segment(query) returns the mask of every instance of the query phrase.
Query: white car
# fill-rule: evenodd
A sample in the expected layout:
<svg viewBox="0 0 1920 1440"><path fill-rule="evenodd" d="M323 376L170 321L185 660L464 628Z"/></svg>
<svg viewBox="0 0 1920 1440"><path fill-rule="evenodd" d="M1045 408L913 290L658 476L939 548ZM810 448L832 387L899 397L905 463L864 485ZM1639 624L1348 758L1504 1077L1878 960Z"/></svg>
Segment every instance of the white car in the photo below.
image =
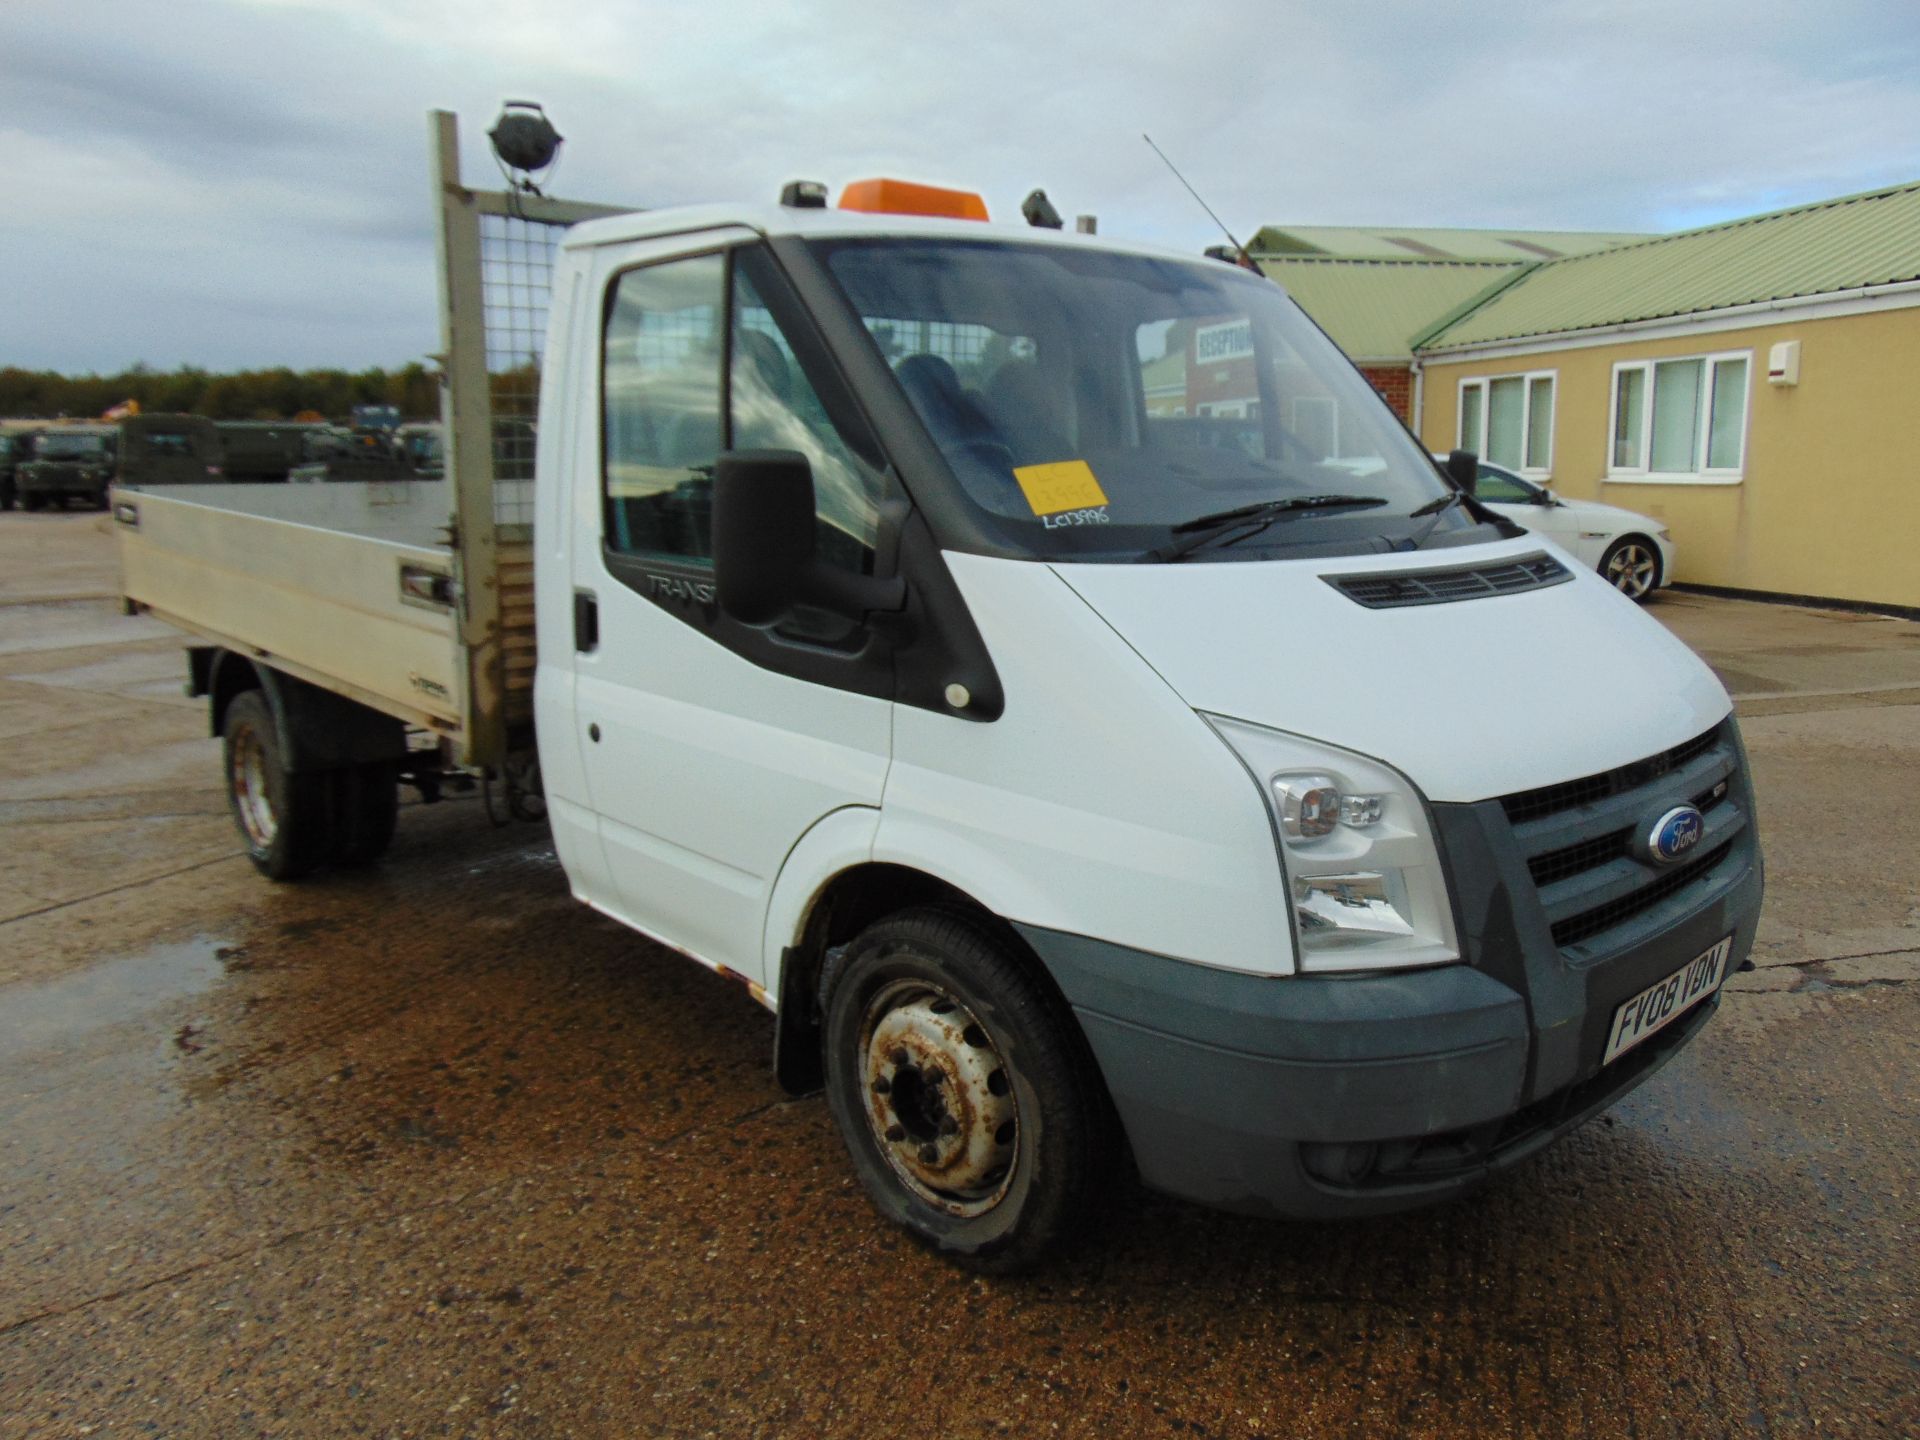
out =
<svg viewBox="0 0 1920 1440"><path fill-rule="evenodd" d="M1597 502L1564 499L1506 468L1481 459L1479 463L1475 498L1524 528L1550 539L1604 576L1629 598L1642 602L1671 578L1675 551L1666 524L1629 510ZM1446 456L1435 456L1444 469Z"/></svg>

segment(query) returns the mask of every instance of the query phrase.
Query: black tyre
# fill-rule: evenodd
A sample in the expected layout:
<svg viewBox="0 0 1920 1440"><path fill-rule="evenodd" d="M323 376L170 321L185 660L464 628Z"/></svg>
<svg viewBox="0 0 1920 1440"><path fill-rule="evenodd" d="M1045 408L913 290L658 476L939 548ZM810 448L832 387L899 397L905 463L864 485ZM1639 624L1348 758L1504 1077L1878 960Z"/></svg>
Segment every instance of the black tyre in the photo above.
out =
<svg viewBox="0 0 1920 1440"><path fill-rule="evenodd" d="M288 774L284 764L271 708L260 690L247 690L233 699L223 721L223 747L230 806L250 859L261 873L279 882L301 878L327 858L331 831L330 776L323 773Z"/></svg>
<svg viewBox="0 0 1920 1440"><path fill-rule="evenodd" d="M42 509L45 503L45 496L36 492L29 492L21 497L22 509L31 512L36 512Z"/></svg>
<svg viewBox="0 0 1920 1440"><path fill-rule="evenodd" d="M1084 1222L1112 1173L1116 1131L1107 1098L1083 1036L1065 1005L988 921L960 911L917 910L880 920L856 938L826 979L824 1040L828 1102L857 1174L878 1210L927 1246L975 1270L1006 1274L1031 1268Z"/></svg>
<svg viewBox="0 0 1920 1440"><path fill-rule="evenodd" d="M1660 552L1652 541L1640 535L1628 535L1615 540L1602 556L1599 566L1601 575L1630 599L1644 603L1663 580Z"/></svg>
<svg viewBox="0 0 1920 1440"><path fill-rule="evenodd" d="M11 482L0 484L0 511L12 511L16 504L16 491L14 486Z"/></svg>
<svg viewBox="0 0 1920 1440"><path fill-rule="evenodd" d="M376 762L340 770L332 773L335 818L332 861L345 867L370 864L387 851L396 830L399 788L395 766L390 762Z"/></svg>

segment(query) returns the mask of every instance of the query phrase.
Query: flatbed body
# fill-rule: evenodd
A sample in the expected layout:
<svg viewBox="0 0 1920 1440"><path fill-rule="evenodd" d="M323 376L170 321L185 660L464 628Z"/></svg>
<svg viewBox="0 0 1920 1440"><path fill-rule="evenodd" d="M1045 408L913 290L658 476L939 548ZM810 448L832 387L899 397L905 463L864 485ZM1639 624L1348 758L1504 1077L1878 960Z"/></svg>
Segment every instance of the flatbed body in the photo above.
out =
<svg viewBox="0 0 1920 1440"><path fill-rule="evenodd" d="M460 760L508 747L508 729L530 728L533 650L530 535L504 528L497 536L489 572L464 577L501 597L502 704L477 708L465 679L469 660L457 620L454 491L445 480L242 486L214 484L116 490L114 514L120 532L125 600L205 642L348 697L447 742Z"/></svg>

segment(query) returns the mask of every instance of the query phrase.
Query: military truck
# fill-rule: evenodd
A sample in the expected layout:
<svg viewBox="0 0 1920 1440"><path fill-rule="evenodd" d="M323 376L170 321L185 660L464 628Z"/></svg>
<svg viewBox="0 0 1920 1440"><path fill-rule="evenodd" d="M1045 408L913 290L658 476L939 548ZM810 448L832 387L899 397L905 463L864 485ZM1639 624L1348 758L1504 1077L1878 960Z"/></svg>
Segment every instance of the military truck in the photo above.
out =
<svg viewBox="0 0 1920 1440"><path fill-rule="evenodd" d="M52 424L34 439L32 456L16 468L15 483L21 505L28 511L38 511L52 504L65 509L72 500L83 499L102 509L106 508L117 461L119 430L114 424Z"/></svg>
<svg viewBox="0 0 1920 1440"><path fill-rule="evenodd" d="M395 434L395 448L404 473L411 478L430 479L443 478L445 471L444 429L439 423L408 423L402 425Z"/></svg>
<svg viewBox="0 0 1920 1440"><path fill-rule="evenodd" d="M121 422L117 483L134 489L159 484L205 483L222 478L224 471L223 439L214 421L202 416L160 412L129 417Z"/></svg>
<svg viewBox="0 0 1920 1440"><path fill-rule="evenodd" d="M290 470L307 460L307 438L325 427L311 424L274 421L222 421L217 426L225 454L224 468L227 479L238 482L282 482L288 479Z"/></svg>
<svg viewBox="0 0 1920 1440"><path fill-rule="evenodd" d="M36 429L17 427L0 431L0 510L13 510L17 504L16 470L30 455Z"/></svg>

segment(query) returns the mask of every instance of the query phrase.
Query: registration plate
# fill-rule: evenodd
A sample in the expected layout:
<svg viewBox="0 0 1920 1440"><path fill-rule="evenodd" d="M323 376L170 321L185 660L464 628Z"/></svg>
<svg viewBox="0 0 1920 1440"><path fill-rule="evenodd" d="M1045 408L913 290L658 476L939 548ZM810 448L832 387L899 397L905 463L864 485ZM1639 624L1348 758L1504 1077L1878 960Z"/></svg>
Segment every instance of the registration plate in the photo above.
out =
<svg viewBox="0 0 1920 1440"><path fill-rule="evenodd" d="M1670 975L1622 1003L1615 1012L1603 1064L1610 1062L1680 1017L1690 1007L1714 992L1724 978L1733 939L1730 935Z"/></svg>

